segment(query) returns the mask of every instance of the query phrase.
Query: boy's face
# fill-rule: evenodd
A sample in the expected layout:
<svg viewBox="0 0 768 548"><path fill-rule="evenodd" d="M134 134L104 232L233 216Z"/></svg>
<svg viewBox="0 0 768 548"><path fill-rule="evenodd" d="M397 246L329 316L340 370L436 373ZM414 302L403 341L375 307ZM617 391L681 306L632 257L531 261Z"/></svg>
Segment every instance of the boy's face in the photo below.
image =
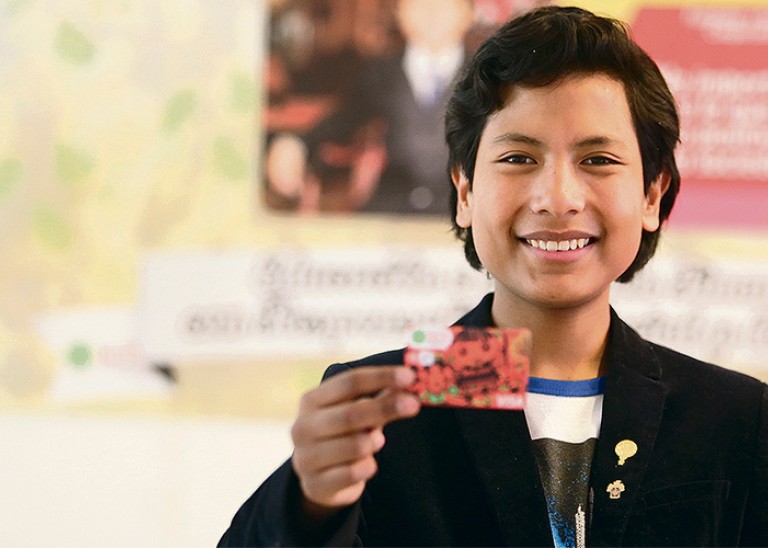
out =
<svg viewBox="0 0 768 548"><path fill-rule="evenodd" d="M669 180L665 175L653 184L646 197L643 188L643 171L640 150L623 85L605 74L573 75L550 86L539 88L513 87L507 94L504 108L489 117L478 148L472 191L461 169L455 169L453 176L458 191L457 222L461 227L472 227L474 243L480 260L495 279L497 300L501 306L532 305L541 308L568 308L595 302L608 302L609 285L627 269L637 254L643 229L654 232L659 226L659 202Z"/></svg>

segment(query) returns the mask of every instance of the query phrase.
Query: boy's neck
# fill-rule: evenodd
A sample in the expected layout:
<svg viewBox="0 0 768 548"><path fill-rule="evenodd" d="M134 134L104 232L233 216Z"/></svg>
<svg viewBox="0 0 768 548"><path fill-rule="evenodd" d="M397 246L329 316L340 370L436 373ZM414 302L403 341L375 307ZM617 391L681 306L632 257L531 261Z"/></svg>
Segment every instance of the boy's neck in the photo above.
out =
<svg viewBox="0 0 768 548"><path fill-rule="evenodd" d="M583 306L564 309L544 309L524 303L517 303L513 306L495 297L492 309L492 315L497 327L525 327L531 330L533 340L531 360L531 376L561 380L585 380L605 374L603 360L610 323L610 308L607 293L604 298Z"/></svg>

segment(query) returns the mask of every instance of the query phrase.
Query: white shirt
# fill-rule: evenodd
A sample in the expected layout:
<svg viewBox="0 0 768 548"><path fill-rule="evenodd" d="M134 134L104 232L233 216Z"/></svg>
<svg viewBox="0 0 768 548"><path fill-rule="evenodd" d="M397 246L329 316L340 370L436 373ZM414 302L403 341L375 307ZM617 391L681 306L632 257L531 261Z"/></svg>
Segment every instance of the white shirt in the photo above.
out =
<svg viewBox="0 0 768 548"><path fill-rule="evenodd" d="M434 104L442 95L444 91L451 82L463 63L464 57L464 48L460 45L455 45L435 54L423 48L407 45L403 59L403 68L414 95L419 102L425 104Z"/></svg>

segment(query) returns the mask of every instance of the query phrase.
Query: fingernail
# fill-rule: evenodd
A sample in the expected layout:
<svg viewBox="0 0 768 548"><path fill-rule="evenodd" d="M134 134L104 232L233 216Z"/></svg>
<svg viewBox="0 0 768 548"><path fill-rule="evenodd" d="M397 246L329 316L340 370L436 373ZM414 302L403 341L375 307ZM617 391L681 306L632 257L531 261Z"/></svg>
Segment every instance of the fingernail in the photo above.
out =
<svg viewBox="0 0 768 548"><path fill-rule="evenodd" d="M374 436L373 442L376 451L380 450L384 446L385 442L385 437L382 432L380 430L373 432L373 438Z"/></svg>
<svg viewBox="0 0 768 548"><path fill-rule="evenodd" d="M417 399L411 396L405 395L398 397L396 405L399 415L413 415L418 411L419 407L419 403Z"/></svg>
<svg viewBox="0 0 768 548"><path fill-rule="evenodd" d="M414 371L409 368L404 367L397 370L395 378L396 384L401 387L407 387L414 383L416 377Z"/></svg>

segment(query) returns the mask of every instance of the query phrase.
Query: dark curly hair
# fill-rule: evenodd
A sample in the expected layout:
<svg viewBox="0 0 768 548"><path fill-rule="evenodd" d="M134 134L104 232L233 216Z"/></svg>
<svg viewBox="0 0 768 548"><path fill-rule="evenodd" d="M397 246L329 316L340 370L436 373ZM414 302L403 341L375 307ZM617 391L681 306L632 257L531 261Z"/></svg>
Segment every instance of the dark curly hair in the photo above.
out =
<svg viewBox="0 0 768 548"><path fill-rule="evenodd" d="M633 120L642 158L644 186L646 194L652 182L665 172L670 176L670 184L661 201L659 215L661 224L668 218L680 187L680 178L674 154L679 138L679 119L675 101L657 65L632 39L625 24L614 19L598 16L580 8L544 7L529 12L508 22L480 46L468 64L454 88L446 110L445 133L449 151L448 173L459 167L472 184L479 142L489 116L502 108L505 92L511 86L543 87L574 74L606 74L623 84ZM649 260L655 252L660 233L660 229L652 232L644 231L637 255L627 270L618 278L618 282L628 282ZM471 228L458 227L455 218L458 197L456 188L452 185L450 201L455 235L464 242L465 256L472 267L481 270L482 265L475 248Z"/></svg>

